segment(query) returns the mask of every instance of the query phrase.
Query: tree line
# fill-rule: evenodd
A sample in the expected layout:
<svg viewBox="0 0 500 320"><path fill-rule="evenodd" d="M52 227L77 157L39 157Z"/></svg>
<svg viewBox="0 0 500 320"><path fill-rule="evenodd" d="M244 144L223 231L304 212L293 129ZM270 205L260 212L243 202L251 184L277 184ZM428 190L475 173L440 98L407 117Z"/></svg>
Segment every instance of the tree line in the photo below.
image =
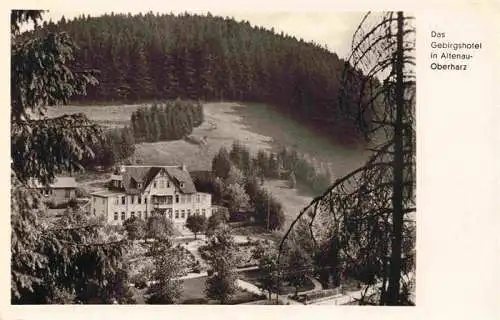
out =
<svg viewBox="0 0 500 320"><path fill-rule="evenodd" d="M98 168L110 168L117 163L125 161L134 154L136 141L133 132L127 125L125 128L112 128L104 129L103 138L89 143L88 147L93 151L93 155L83 158L81 164L83 167L90 170L94 170Z"/></svg>
<svg viewBox="0 0 500 320"><path fill-rule="evenodd" d="M132 113L130 121L134 136L137 142L145 141L150 142L181 139L192 132L193 128L199 126L203 121L203 107L201 103L188 101L175 100L163 103L154 103L149 107L142 107Z"/></svg>
<svg viewBox="0 0 500 320"><path fill-rule="evenodd" d="M238 141L234 141L229 152L229 158L231 162L247 176L253 176L261 180L265 178L274 179L287 179L291 181L291 185L294 187L296 181L307 187L315 194L319 194L327 188L331 182L332 176L329 169L322 170L314 166L304 155L300 155L296 150L284 147L276 152L272 152L263 150L259 150L254 158L252 157L247 147Z"/></svg>
<svg viewBox="0 0 500 320"><path fill-rule="evenodd" d="M237 165L234 152L232 157L225 147L222 147L212 160L212 171L213 175L205 178L206 179L195 178L195 182L196 186L212 194L213 201L227 206L232 214L238 213L241 209L249 211L253 210L253 215L256 223L270 230L281 229L285 221L285 217L281 203L264 189L257 176L244 171L238 168L246 166ZM241 158L250 159L250 155L244 147ZM245 160L241 163L247 163Z"/></svg>
<svg viewBox="0 0 500 320"><path fill-rule="evenodd" d="M117 163L125 161L135 153L135 144L146 141L151 142L180 139L191 133L194 127L199 126L203 121L203 107L201 103L197 102L176 100L171 102L161 103L154 103L148 107L142 107L132 113L129 125L122 128L110 128L104 129L104 138L94 141L89 146L95 155L83 159L82 164L86 169L109 168L113 166Z"/></svg>
<svg viewBox="0 0 500 320"><path fill-rule="evenodd" d="M72 67L76 69L93 69L101 85L89 89L87 95L71 98L86 103L99 101L130 102L157 100L189 99L210 101L219 100L232 100L268 103L276 106L284 113L322 130L341 141L356 141L357 128L350 117L358 110L341 110L338 100L340 89L339 78L347 63L323 46L288 35L252 25L247 21L239 22L233 19L208 15L179 14L116 14L112 13L97 17L80 16L70 20L63 18L57 23L45 22L32 33L37 35L55 31L68 33L79 47L76 52L77 60Z"/></svg>

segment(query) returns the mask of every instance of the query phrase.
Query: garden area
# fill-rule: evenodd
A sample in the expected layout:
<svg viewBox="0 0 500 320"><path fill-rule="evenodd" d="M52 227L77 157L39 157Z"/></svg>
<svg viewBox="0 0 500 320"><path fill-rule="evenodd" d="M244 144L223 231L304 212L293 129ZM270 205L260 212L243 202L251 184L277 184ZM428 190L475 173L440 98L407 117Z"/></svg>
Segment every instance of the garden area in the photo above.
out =
<svg viewBox="0 0 500 320"><path fill-rule="evenodd" d="M255 285L258 287L262 286L259 279L263 276L262 271L258 269L251 270L241 271L238 273L239 279L246 281ZM284 294L286 295L295 293L295 287L289 284L289 283L285 281L280 284L280 294ZM315 289L315 287L311 280L307 279L302 285L298 287L298 291L303 292Z"/></svg>
<svg viewBox="0 0 500 320"><path fill-rule="evenodd" d="M237 249L235 253L237 262L236 268L243 268L254 267L258 265L258 261L253 257L253 253L258 242L256 241L246 240L246 242L237 243ZM202 245L204 246L200 246L198 250L202 258L206 256L206 251L207 245Z"/></svg>

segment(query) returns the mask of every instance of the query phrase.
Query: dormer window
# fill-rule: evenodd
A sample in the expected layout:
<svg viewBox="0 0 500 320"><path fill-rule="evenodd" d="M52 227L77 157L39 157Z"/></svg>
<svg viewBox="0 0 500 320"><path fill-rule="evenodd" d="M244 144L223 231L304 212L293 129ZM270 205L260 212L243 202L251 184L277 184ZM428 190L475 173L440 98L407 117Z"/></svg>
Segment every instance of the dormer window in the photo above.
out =
<svg viewBox="0 0 500 320"><path fill-rule="evenodd" d="M137 188L140 189L142 188L142 183L137 183Z"/></svg>
<svg viewBox="0 0 500 320"><path fill-rule="evenodd" d="M182 182L180 182L180 187L183 188L184 188L184 183Z"/></svg>

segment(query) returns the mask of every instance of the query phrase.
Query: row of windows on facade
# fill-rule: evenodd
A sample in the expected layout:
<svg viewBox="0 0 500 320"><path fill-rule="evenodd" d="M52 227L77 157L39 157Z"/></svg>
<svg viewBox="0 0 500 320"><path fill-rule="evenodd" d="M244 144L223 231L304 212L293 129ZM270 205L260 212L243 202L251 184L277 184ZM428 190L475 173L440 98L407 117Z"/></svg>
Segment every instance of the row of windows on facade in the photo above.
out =
<svg viewBox="0 0 500 320"><path fill-rule="evenodd" d="M153 188L157 188L159 184L159 188L161 189L167 187L165 188L170 188L170 182L169 180L165 181L161 179L159 179L158 182L156 181L153 182ZM180 182L180 186L181 188L184 187L184 183L182 182ZM139 185L138 187L140 188L141 186Z"/></svg>
<svg viewBox="0 0 500 320"><path fill-rule="evenodd" d="M184 204L194 202L196 199L196 203L200 203L200 201L206 201L206 195L201 195L175 195L175 203ZM129 199L129 204L143 204L141 203L147 204L147 197L137 196L131 195ZM160 200L162 197L157 197L158 199L156 203L165 204L173 204L173 196L166 196L165 199ZM126 196L119 196L114 198L114 204L117 205L121 204L124 205L126 204ZM102 204L105 204L105 200L106 199L102 198ZM96 203L96 198L93 199L94 203Z"/></svg>
<svg viewBox="0 0 500 320"><path fill-rule="evenodd" d="M131 218L135 217L147 219L148 215L147 211L144 212L144 217L142 217L142 212L138 211L136 217L136 214L133 210L130 214ZM180 218L182 219L186 218L186 210L175 210L175 219L179 219L179 212L180 214ZM119 220L119 214L118 212L114 212L114 220ZM121 220L126 220L126 214L125 212L121 212ZM172 219L172 212L170 209L167 214L170 219ZM187 211L187 217L191 216L192 212L189 208ZM194 213L195 215L199 215L200 213L200 209L196 209ZM202 209L201 214L206 217L206 209ZM165 215L165 211L163 211L159 214L163 216ZM151 211L149 215L153 215L153 211Z"/></svg>

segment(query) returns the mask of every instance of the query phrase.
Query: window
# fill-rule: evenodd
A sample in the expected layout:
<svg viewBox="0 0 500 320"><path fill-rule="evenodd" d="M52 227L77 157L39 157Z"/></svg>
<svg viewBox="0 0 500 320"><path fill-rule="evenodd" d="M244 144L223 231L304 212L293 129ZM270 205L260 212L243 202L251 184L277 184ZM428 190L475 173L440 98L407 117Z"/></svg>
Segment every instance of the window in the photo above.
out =
<svg viewBox="0 0 500 320"><path fill-rule="evenodd" d="M122 196L121 199L121 204L124 205L125 205L125 196Z"/></svg>
<svg viewBox="0 0 500 320"><path fill-rule="evenodd" d="M196 215L198 216L200 213L200 209L196 209Z"/></svg>
<svg viewBox="0 0 500 320"><path fill-rule="evenodd" d="M164 185L165 182L162 180L159 181L160 188L164 188L165 187L165 183Z"/></svg>
<svg viewBox="0 0 500 320"><path fill-rule="evenodd" d="M71 196L71 189L65 189L65 198L70 198Z"/></svg>
<svg viewBox="0 0 500 320"><path fill-rule="evenodd" d="M141 219L142 218L141 211L137 211L139 212L136 214L138 214L138 218Z"/></svg>
<svg viewBox="0 0 500 320"><path fill-rule="evenodd" d="M180 184L181 189L182 188L184 188L184 183L182 181Z"/></svg>
<svg viewBox="0 0 500 320"><path fill-rule="evenodd" d="M147 197L144 198L144 203L147 204Z"/></svg>
<svg viewBox="0 0 500 320"><path fill-rule="evenodd" d="M114 212L114 220L117 221L118 219L118 212ZM94 209L94 213L95 215L95 211Z"/></svg>
<svg viewBox="0 0 500 320"><path fill-rule="evenodd" d="M185 204L186 200L186 196L182 195L181 198L181 204Z"/></svg>
<svg viewBox="0 0 500 320"><path fill-rule="evenodd" d="M200 203L200 195L197 195L196 198L197 203Z"/></svg>
<svg viewBox="0 0 500 320"><path fill-rule="evenodd" d="M181 218L185 218L185 210L181 210Z"/></svg>
<svg viewBox="0 0 500 320"><path fill-rule="evenodd" d="M187 196L186 203L190 203L191 201L191 195L187 195L186 198Z"/></svg>
<svg viewBox="0 0 500 320"><path fill-rule="evenodd" d="M142 187L142 183L138 183L137 186L138 189L141 189Z"/></svg>
<svg viewBox="0 0 500 320"><path fill-rule="evenodd" d="M138 199L138 204L141 204L142 202L142 197L140 196L139 195L137 201Z"/></svg>
<svg viewBox="0 0 500 320"><path fill-rule="evenodd" d="M204 209L202 209L202 215L205 216L206 216L206 210Z"/></svg>
<svg viewBox="0 0 500 320"><path fill-rule="evenodd" d="M158 182L154 181L153 186L153 188L157 188L157 183Z"/></svg>
<svg viewBox="0 0 500 320"><path fill-rule="evenodd" d="M147 219L148 215L146 210L144 213L144 219Z"/></svg>
<svg viewBox="0 0 500 320"><path fill-rule="evenodd" d="M121 215L121 219L122 221L125 220L125 216L126 216L125 212L122 212Z"/></svg>
<svg viewBox="0 0 500 320"><path fill-rule="evenodd" d="M131 218L134 218L135 217L135 213L133 210L131 213Z"/></svg>
<svg viewBox="0 0 500 320"><path fill-rule="evenodd" d="M171 181L167 180L167 188L170 188L170 182Z"/></svg>
<svg viewBox="0 0 500 320"><path fill-rule="evenodd" d="M115 197L115 199L114 204L117 205L119 204L119 197Z"/></svg>
<svg viewBox="0 0 500 320"><path fill-rule="evenodd" d="M179 210L175 210L175 219L178 219L179 217Z"/></svg>
<svg viewBox="0 0 500 320"><path fill-rule="evenodd" d="M173 197L171 196L167 196L167 204L172 204L173 202Z"/></svg>
<svg viewBox="0 0 500 320"><path fill-rule="evenodd" d="M129 203L134 204L134 200L135 196L131 195L133 196L130 196L130 200L131 202Z"/></svg>
<svg viewBox="0 0 500 320"><path fill-rule="evenodd" d="M175 195L175 202L178 203L179 203L179 195Z"/></svg>
<svg viewBox="0 0 500 320"><path fill-rule="evenodd" d="M172 209L167 209L169 219L172 219Z"/></svg>
<svg viewBox="0 0 500 320"><path fill-rule="evenodd" d="M187 217L190 217L191 215L191 211L189 208L187 211Z"/></svg>
<svg viewBox="0 0 500 320"><path fill-rule="evenodd" d="M96 209L93 209L93 214L95 217L96 213Z"/></svg>

